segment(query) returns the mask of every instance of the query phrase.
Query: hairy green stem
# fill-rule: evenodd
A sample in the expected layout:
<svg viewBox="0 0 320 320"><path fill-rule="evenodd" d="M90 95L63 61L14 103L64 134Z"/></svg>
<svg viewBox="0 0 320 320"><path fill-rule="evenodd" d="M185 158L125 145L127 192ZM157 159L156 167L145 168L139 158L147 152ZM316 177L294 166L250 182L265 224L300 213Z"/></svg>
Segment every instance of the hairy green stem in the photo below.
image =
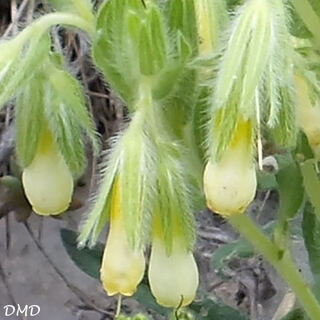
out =
<svg viewBox="0 0 320 320"><path fill-rule="evenodd" d="M320 19L313 9L309 1L307 0L292 0L292 3L299 15L302 20L306 26L312 34L316 42L318 47L320 47Z"/></svg>
<svg viewBox="0 0 320 320"><path fill-rule="evenodd" d="M93 23L89 22L75 14L67 13L55 12L57 13L50 13L43 16L36 20L19 33L15 39L18 42L22 45L31 38L36 36L38 37L45 33L50 27L61 24L62 25L66 25L78 28L85 31L91 36L94 32L94 28Z"/></svg>
<svg viewBox="0 0 320 320"><path fill-rule="evenodd" d="M228 221L248 240L249 240L254 247L271 263L295 293L311 320L320 320L320 306L308 285L306 283L297 269L292 259L288 250L284 251L282 250L276 245L257 227L247 215L240 214L228 217Z"/></svg>
<svg viewBox="0 0 320 320"><path fill-rule="evenodd" d="M301 164L301 170L303 178L304 185L310 201L315 208L316 209L315 211L319 219L320 217L320 184L316 170L315 165L315 161L312 159L310 159Z"/></svg>

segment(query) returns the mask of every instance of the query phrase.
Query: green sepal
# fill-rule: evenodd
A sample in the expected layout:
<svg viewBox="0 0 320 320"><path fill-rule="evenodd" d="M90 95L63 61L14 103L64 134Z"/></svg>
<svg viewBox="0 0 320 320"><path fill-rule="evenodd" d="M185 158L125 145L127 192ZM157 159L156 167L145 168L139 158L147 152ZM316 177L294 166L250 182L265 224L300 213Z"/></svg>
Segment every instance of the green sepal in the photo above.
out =
<svg viewBox="0 0 320 320"><path fill-rule="evenodd" d="M122 135L113 141L110 151L106 154L103 162L104 166L101 169L101 180L98 189L98 193L96 197L94 197L94 203L88 215L82 225L80 234L78 238L79 247L83 247L88 244L90 248L95 245L101 232L105 226L109 218L110 213L111 195L112 187L118 171L122 152L121 145L121 141Z"/></svg>
<svg viewBox="0 0 320 320"><path fill-rule="evenodd" d="M171 253L172 247L175 237L179 237L183 239L187 250L192 250L195 242L195 227L191 200L191 196L188 191L187 184L187 175L184 171L183 164L178 152L182 147L177 143L169 145L169 141L164 141L157 144L157 157L158 161L157 170L158 174L157 181L157 198L155 206L155 211L159 216L161 223L161 231L166 249L169 255Z"/></svg>
<svg viewBox="0 0 320 320"><path fill-rule="evenodd" d="M38 147L39 138L41 133L44 119L43 90L42 84L46 79L40 75L42 74L37 74L37 76L33 77L22 89L17 98L15 109L16 146L16 153L20 166L24 168L30 164L34 157Z"/></svg>
<svg viewBox="0 0 320 320"><path fill-rule="evenodd" d="M233 136L238 121L240 116L238 101L235 97L230 97L232 98L227 105L213 113L213 115L209 124L209 140L208 138L209 146L209 155L218 161L220 160L222 156L226 149L229 145Z"/></svg>
<svg viewBox="0 0 320 320"><path fill-rule="evenodd" d="M152 201L154 194L153 192L155 184L155 171L156 173L154 150L153 144L144 132L145 119L143 115L138 114L139 110L135 115L128 129L122 142L123 157L121 159L119 167L119 184L121 195L121 202L128 240L132 248L143 248L148 238L152 211Z"/></svg>
<svg viewBox="0 0 320 320"><path fill-rule="evenodd" d="M40 67L47 56L50 48L50 39L47 34L41 37L36 37L28 41L22 49L16 38L8 42L1 44L0 49L0 107L2 107L7 101L15 96L21 87L29 81ZM5 60L2 61L1 55L2 53Z"/></svg>
<svg viewBox="0 0 320 320"><path fill-rule="evenodd" d="M50 131L57 143L60 151L65 161L73 175L78 176L82 174L86 165L86 158L84 146L83 133L86 133L90 139L95 151L99 150L93 121L90 116L86 106L85 98L81 87L78 81L66 71L62 69L58 69L55 65L48 61L46 73L46 80L43 84L43 100L45 116Z"/></svg>
<svg viewBox="0 0 320 320"><path fill-rule="evenodd" d="M244 62L247 48L250 38L252 25L252 21L254 21L254 12L248 8L249 3L239 10L237 17L233 20L232 31L230 37L232 40L228 45L223 55L216 82L216 88L214 96L214 104L217 109L222 107L228 100L233 90L236 80L239 79Z"/></svg>
<svg viewBox="0 0 320 320"><path fill-rule="evenodd" d="M281 87L279 90L280 106L278 112L278 118L277 123L272 130L276 143L283 147L294 147L296 144L297 136L298 132L298 128L296 116L296 108L294 95L290 87Z"/></svg>
<svg viewBox="0 0 320 320"><path fill-rule="evenodd" d="M247 107L254 105L255 95L259 87L259 84L263 77L264 72L272 52L271 53L272 45L272 37L270 25L271 17L270 19L270 14L267 10L265 13L259 15L259 19L252 30L250 42L249 42L246 54L245 63L243 69L243 73L242 88L240 100L240 108L245 118L249 117L256 111Z"/></svg>

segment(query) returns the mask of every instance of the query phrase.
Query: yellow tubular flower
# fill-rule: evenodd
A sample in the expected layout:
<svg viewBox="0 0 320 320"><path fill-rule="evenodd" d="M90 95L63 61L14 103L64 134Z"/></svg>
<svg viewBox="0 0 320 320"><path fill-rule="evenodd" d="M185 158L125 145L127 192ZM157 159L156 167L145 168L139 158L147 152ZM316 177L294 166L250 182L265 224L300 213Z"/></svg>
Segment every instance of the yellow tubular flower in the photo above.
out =
<svg viewBox="0 0 320 320"><path fill-rule="evenodd" d="M255 168L252 157L251 144L251 123L243 121L239 123L234 135L234 137L230 145L224 153L220 161L218 162L211 160L207 163L204 173L204 191L206 198L208 208L215 212L226 216L236 214L243 213L254 198L256 191L257 184Z"/></svg>
<svg viewBox="0 0 320 320"><path fill-rule="evenodd" d="M145 268L145 258L142 250L133 250L128 243L123 221L123 217L121 209L121 201L119 193L119 185L116 180L114 184L112 198L109 234L104 252L100 274L102 283L105 290L109 296L117 294L121 294L125 296L130 296L134 294L140 281L142 280Z"/></svg>
<svg viewBox="0 0 320 320"><path fill-rule="evenodd" d="M194 258L192 252L188 251L181 237L181 231L178 226L174 226L175 234L176 236L173 240L172 250L169 256L163 239L163 233L157 216L154 221L154 230L148 274L149 282L151 291L159 304L165 307L175 308L185 306L191 303L195 297L199 281L198 269Z"/></svg>
<svg viewBox="0 0 320 320"><path fill-rule="evenodd" d="M28 200L32 206L34 212L41 215L55 215L67 210L72 199L73 187L73 177L62 156L50 132L46 129L44 129L41 134L38 149L30 165L24 169L22 176L22 180L25 193Z"/></svg>
<svg viewBox="0 0 320 320"><path fill-rule="evenodd" d="M308 139L309 144L313 151L316 158L320 160L320 106L318 105L313 106L310 98L309 93L308 87L306 82L302 77L297 76L295 80L297 92L297 111L299 124L303 131L306 135Z"/></svg>

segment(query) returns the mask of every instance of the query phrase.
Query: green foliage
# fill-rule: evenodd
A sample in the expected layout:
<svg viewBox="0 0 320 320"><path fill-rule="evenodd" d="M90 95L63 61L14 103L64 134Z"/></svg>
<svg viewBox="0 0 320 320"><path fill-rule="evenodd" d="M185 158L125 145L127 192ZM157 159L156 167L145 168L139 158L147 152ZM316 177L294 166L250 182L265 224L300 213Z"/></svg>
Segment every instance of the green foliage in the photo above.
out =
<svg viewBox="0 0 320 320"><path fill-rule="evenodd" d="M305 313L302 309L296 309L288 313L285 317L281 318L281 320L308 320L308 318Z"/></svg>
<svg viewBox="0 0 320 320"><path fill-rule="evenodd" d="M277 183L276 178L274 173L263 171L258 171L257 173L258 185L258 189L265 190L276 189L277 187Z"/></svg>
<svg viewBox="0 0 320 320"><path fill-rule="evenodd" d="M313 275L314 285L314 290L317 297L320 298L320 222L316 214L314 209L311 204L307 202L304 209L303 216L302 226L303 234L305 245L307 249L309 259L309 263Z"/></svg>
<svg viewBox="0 0 320 320"><path fill-rule="evenodd" d="M244 239L238 239L240 240L223 245L213 253L212 258L212 264L215 271L221 278L225 278L225 274L223 270L225 264L234 258L239 258L237 257L245 258L249 258L255 255L254 249L248 241Z"/></svg>
<svg viewBox="0 0 320 320"><path fill-rule="evenodd" d="M171 312L171 310L167 308L162 307L158 305L155 299L152 295L150 291L149 286L143 283L141 284L140 284L136 293L134 294L134 298L141 304L147 308L156 312L161 315L168 317L170 316Z"/></svg>
<svg viewBox="0 0 320 320"><path fill-rule="evenodd" d="M66 229L61 229L60 234L62 242L67 253L71 259L77 267L88 275L96 279L100 279L100 268L104 249L104 245L101 243L96 244L96 246L90 249L84 248L80 250L77 246L77 242L78 234L72 230Z"/></svg>
<svg viewBox="0 0 320 320"><path fill-rule="evenodd" d="M286 248L289 235L292 233L290 229L290 223L292 219L296 216L302 206L304 199L304 191L303 178L298 163L291 159L291 162L286 161L282 160L282 165L276 175L276 179L280 198L280 206L278 212L277 222L278 222L274 232L274 239L281 248Z"/></svg>
<svg viewBox="0 0 320 320"><path fill-rule="evenodd" d="M299 165L294 161L286 167L280 169L277 173L276 176L280 198L279 219L293 219L298 212L303 202L304 196L303 178L301 174Z"/></svg>
<svg viewBox="0 0 320 320"><path fill-rule="evenodd" d="M211 320L215 319L224 320L248 320L248 318L238 311L230 307L215 301L209 298L200 301L192 303L190 307L192 311L196 312L196 320Z"/></svg>

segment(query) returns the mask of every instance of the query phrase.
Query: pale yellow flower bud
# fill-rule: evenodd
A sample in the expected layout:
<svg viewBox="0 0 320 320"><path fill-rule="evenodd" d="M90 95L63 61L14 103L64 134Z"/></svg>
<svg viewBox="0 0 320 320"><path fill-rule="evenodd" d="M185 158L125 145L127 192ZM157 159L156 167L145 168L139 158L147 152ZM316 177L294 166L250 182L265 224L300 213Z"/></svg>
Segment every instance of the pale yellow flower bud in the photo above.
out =
<svg viewBox="0 0 320 320"><path fill-rule="evenodd" d="M71 201L73 192L73 177L53 139L49 131L45 129L41 134L38 149L30 165L24 169L22 176L22 180L25 193L28 200L32 206L33 211L41 215L55 215L67 210Z"/></svg>
<svg viewBox="0 0 320 320"><path fill-rule="evenodd" d="M175 308L179 306L185 306L189 304L194 300L199 280L198 269L194 258L192 252L187 251L185 247L179 239L174 239L172 251L170 255L167 254L163 241L158 238L154 238L152 246L149 269L148 274L151 291L159 304L165 307Z"/></svg>
<svg viewBox="0 0 320 320"><path fill-rule="evenodd" d="M145 268L145 258L142 250L133 250L128 243L122 216L122 211L120 198L119 196L118 183L114 183L111 208L110 227L109 233L104 253L100 274L103 286L108 295L123 294L121 295L129 296L133 295L137 289L137 287L143 277Z"/></svg>
<svg viewBox="0 0 320 320"><path fill-rule="evenodd" d="M207 163L204 173L204 191L206 198L208 208L215 212L225 216L241 213L245 211L254 198L256 191L257 184L255 167L252 160L251 143L251 128L249 122L239 122L233 141L224 153L220 161L218 162L211 160Z"/></svg>

